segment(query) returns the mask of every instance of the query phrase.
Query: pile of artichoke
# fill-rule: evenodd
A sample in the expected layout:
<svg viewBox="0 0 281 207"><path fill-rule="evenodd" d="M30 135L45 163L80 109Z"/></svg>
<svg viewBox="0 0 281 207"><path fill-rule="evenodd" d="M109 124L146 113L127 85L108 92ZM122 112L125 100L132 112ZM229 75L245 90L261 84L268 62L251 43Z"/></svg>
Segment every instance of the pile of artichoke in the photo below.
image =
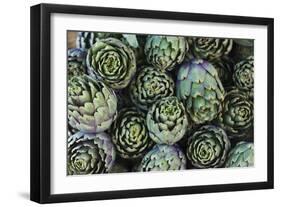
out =
<svg viewBox="0 0 281 207"><path fill-rule="evenodd" d="M68 80L67 93L67 112L68 116L67 133L67 175L79 175L105 173L138 172L240 167L254 166L254 67L253 40L247 39L234 39L207 37L193 37L93 32L76 32L76 48L68 48L67 57L67 76Z"/></svg>

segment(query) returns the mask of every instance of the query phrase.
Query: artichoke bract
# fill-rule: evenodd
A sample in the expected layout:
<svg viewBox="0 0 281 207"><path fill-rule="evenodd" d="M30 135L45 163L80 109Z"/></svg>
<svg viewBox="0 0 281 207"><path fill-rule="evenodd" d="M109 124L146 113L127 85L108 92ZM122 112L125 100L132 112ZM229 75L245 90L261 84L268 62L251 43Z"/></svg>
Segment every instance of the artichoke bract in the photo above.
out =
<svg viewBox="0 0 281 207"><path fill-rule="evenodd" d="M192 136L188 138L187 145L186 153L187 157L191 162L194 167L199 168L217 168L222 166L225 162L228 153L231 146L230 142L224 130L218 127L210 125L206 125L197 130Z"/></svg>
<svg viewBox="0 0 281 207"><path fill-rule="evenodd" d="M153 65L153 66L159 70L165 71L167 70L169 71L173 69L176 65L181 63L184 60L186 52L188 51L188 45L186 40L184 37L174 36L165 36L151 35L147 37L147 38L144 50L146 57L148 63Z"/></svg>
<svg viewBox="0 0 281 207"><path fill-rule="evenodd" d="M175 85L173 79L167 74L161 71L156 70L154 67L147 66L140 70L135 79L131 82L129 91L130 93L130 97L133 103L139 108L143 110L147 111L150 106L158 100L162 98L172 96L174 93L174 89Z"/></svg>
<svg viewBox="0 0 281 207"><path fill-rule="evenodd" d="M253 143L245 142L242 141L242 142L237 143L235 147L230 151L226 162L224 166L228 168L233 167L249 167L254 166L254 145Z"/></svg>
<svg viewBox="0 0 281 207"><path fill-rule="evenodd" d="M102 82L94 79L85 75L71 78L68 82L68 117L69 123L73 128L83 132L90 133L96 133L101 132L107 130L115 119L117 112L117 98L113 90L108 87Z"/></svg>
<svg viewBox="0 0 281 207"><path fill-rule="evenodd" d="M244 90L248 92L250 96L253 96L254 80L254 60L252 55L244 60L241 61L236 64L234 68L233 79L235 84L239 89Z"/></svg>
<svg viewBox="0 0 281 207"><path fill-rule="evenodd" d="M145 155L137 169L144 172L151 171L159 171L178 170L182 170L186 169L186 158L184 154L180 148L176 145L171 145L157 144Z"/></svg>
<svg viewBox="0 0 281 207"><path fill-rule="evenodd" d="M111 168L113 164L116 157L116 153L113 145L110 138L107 134L103 133L95 134L85 134L81 132L77 132L77 133L68 138L68 155L67 159L68 171L68 175L74 175L93 174L104 173L108 172Z"/></svg>
<svg viewBox="0 0 281 207"><path fill-rule="evenodd" d="M208 60L221 57L230 53L231 50L233 45L233 40L231 39L214 38L202 37L196 37L194 38L188 38L188 42L190 46L190 52L189 54L195 58L200 58Z"/></svg>
<svg viewBox="0 0 281 207"><path fill-rule="evenodd" d="M87 61L88 72L90 75L103 81L113 89L121 89L126 87L129 83L134 75L136 71L136 61L134 53L130 47L126 46L123 42L118 39L114 38L108 38L106 39L102 39L98 41L88 50Z"/></svg>
<svg viewBox="0 0 281 207"><path fill-rule="evenodd" d="M150 138L154 141L159 144L166 144L171 145L175 143L181 139L184 135L188 127L188 119L183 104L179 101L177 97L173 96L171 97L163 98L155 103L149 110L146 117L147 126L149 133Z"/></svg>
<svg viewBox="0 0 281 207"><path fill-rule="evenodd" d="M197 124L201 124L205 122L211 121L217 117L222 108L222 103L224 99L224 89L220 80L218 76L217 70L213 66L213 65L206 61L201 59L195 59L181 65L178 72L177 77L177 85L176 83L177 96L180 100L184 102L186 110L193 122Z"/></svg>
<svg viewBox="0 0 281 207"><path fill-rule="evenodd" d="M138 112L136 108L127 108L120 111L118 116L113 125L112 133L112 140L120 157L127 159L131 159L138 158L144 155L145 152L151 147L153 143L149 136L148 130L147 130L145 118L143 113Z"/></svg>
<svg viewBox="0 0 281 207"><path fill-rule="evenodd" d="M236 88L232 88L227 93L225 97L223 108L222 112L218 115L217 119L217 123L226 131L230 139L231 138L246 138L249 131L252 128L254 119L253 104L252 100L250 100L248 94Z"/></svg>

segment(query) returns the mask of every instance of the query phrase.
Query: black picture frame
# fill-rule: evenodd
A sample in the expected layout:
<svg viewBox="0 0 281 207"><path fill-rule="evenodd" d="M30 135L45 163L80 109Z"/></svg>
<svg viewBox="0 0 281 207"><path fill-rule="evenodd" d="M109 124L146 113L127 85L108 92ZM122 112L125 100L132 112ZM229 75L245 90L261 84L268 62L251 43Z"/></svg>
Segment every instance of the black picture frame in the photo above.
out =
<svg viewBox="0 0 281 207"><path fill-rule="evenodd" d="M31 146L30 159L31 163L30 188L30 200L42 203L64 202L93 200L127 198L153 196L159 196L185 194L206 193L215 192L248 190L261 189L272 189L274 186L274 149L273 145L274 123L274 73L273 69L274 63L274 51L273 47L274 41L274 20L270 18L220 15L202 14L161 11L143 10L112 8L80 6L45 4L40 4L31 7L31 73ZM176 20L215 23L213 22L224 23L243 24L252 25L262 25L267 26L268 42L267 54L268 62L267 68L268 78L267 93L268 91L267 104L268 102L267 133L267 181L259 182L196 186L186 187L177 187L146 189L82 193L66 194L50 194L50 171L51 167L50 158L50 151L51 145L50 141L51 119L51 94L50 47L50 31L51 33L50 16L54 13L60 13L122 17L145 18L168 20Z"/></svg>

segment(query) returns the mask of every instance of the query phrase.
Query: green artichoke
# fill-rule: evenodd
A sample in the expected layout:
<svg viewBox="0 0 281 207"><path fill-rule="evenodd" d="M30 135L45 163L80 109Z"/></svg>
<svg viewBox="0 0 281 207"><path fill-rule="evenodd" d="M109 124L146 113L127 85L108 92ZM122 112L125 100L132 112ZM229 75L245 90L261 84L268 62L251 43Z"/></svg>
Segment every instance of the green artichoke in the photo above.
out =
<svg viewBox="0 0 281 207"><path fill-rule="evenodd" d="M146 126L146 122L144 116L141 112L138 112L136 108L128 108L120 111L118 116L113 125L112 133L112 140L120 157L127 159L131 159L138 158L144 155L145 152L151 147L153 143L151 139L149 138L149 134Z"/></svg>
<svg viewBox="0 0 281 207"><path fill-rule="evenodd" d="M252 143L244 142L240 142L236 144L236 145L229 153L227 160L225 164L225 167L229 168L232 167L247 167L254 166L254 144Z"/></svg>
<svg viewBox="0 0 281 207"><path fill-rule="evenodd" d="M121 89L126 87L129 83L134 75L136 71L136 61L134 53L131 49L118 39L114 38L108 38L106 39L102 39L98 41L90 48L88 52L87 59L88 72L90 75L102 80L112 88L115 89Z"/></svg>
<svg viewBox="0 0 281 207"><path fill-rule="evenodd" d="M254 59L252 55L244 60L241 61L236 64L234 68L233 79L235 84L239 89L244 90L249 93L250 96L253 97L254 79Z"/></svg>
<svg viewBox="0 0 281 207"><path fill-rule="evenodd" d="M68 175L74 175L93 174L104 173L108 172L111 168L114 162L116 155L115 150L110 138L107 134L103 133L95 134L86 134L79 132L68 138L68 154L67 159L68 171Z"/></svg>
<svg viewBox="0 0 281 207"><path fill-rule="evenodd" d="M233 40L231 39L214 38L202 37L197 37L193 38L188 38L188 42L190 46L190 53L187 55L190 55L195 58L200 58L208 60L221 57L230 53L231 50L233 45Z"/></svg>
<svg viewBox="0 0 281 207"><path fill-rule="evenodd" d="M69 123L73 128L81 131L87 133L98 133L109 129L110 125L114 121L117 114L117 99L115 94L113 90L109 88L103 83L99 81L95 80L88 76L85 75L83 76L74 77L68 81L68 117Z"/></svg>
<svg viewBox="0 0 281 207"><path fill-rule="evenodd" d="M229 91L228 91L225 97L223 108L222 112L219 115L217 119L217 123L226 131L230 139L231 138L246 138L249 131L252 128L253 124L254 116L253 107L253 102L250 100L248 95L244 92L236 88L233 88Z"/></svg>
<svg viewBox="0 0 281 207"><path fill-rule="evenodd" d="M148 66L140 70L135 79L131 82L129 91L130 93L130 97L133 103L139 108L143 110L147 111L150 106L158 100L165 97L172 96L174 93L174 87L175 85L173 80L170 76L163 72L159 71L152 67Z"/></svg>
<svg viewBox="0 0 281 207"><path fill-rule="evenodd" d="M220 167L225 163L227 155L231 145L227 135L224 130L218 127L210 125L205 125L195 132L192 136L188 138L187 145L186 153L187 157L191 162L194 167L199 168L216 168Z"/></svg>
<svg viewBox="0 0 281 207"><path fill-rule="evenodd" d="M144 172L149 171L159 171L178 170L182 170L186 169L186 158L184 154L181 150L177 145L170 145L158 144L153 147L144 157L141 162L139 167L137 169Z"/></svg>
<svg viewBox="0 0 281 207"><path fill-rule="evenodd" d="M177 97L173 96L171 97L167 97L160 100L155 103L149 110L147 114L146 119L148 129L150 138L154 141L159 144L166 144L171 145L175 143L181 139L184 135L188 127L188 119L183 104L179 101Z"/></svg>
<svg viewBox="0 0 281 207"><path fill-rule="evenodd" d="M184 60L186 52L188 51L188 46L187 42L184 37L174 36L163 36L151 35L147 37L147 39L144 50L147 60L148 63L153 65L153 66L159 70L165 71L166 70L170 71L171 70L178 64L179 64Z"/></svg>
<svg viewBox="0 0 281 207"><path fill-rule="evenodd" d="M206 122L211 121L217 117L222 108L222 103L224 99L224 89L220 80L218 76L217 70L208 62L199 58L198 60L192 60L181 65L178 72L177 77L177 97L184 102L187 113L189 114L194 123L199 124Z"/></svg>
<svg viewBox="0 0 281 207"><path fill-rule="evenodd" d="M233 86L233 81L232 77L234 65L234 63L229 57L225 56L222 56L224 57L212 59L210 62L214 67L217 70L219 79L221 80L223 86L225 87L229 87Z"/></svg>
<svg viewBox="0 0 281 207"><path fill-rule="evenodd" d="M70 79L75 76L77 76L84 75L86 72L85 62L86 56L86 51L80 48L72 48L68 50L68 59L67 68L68 79Z"/></svg>

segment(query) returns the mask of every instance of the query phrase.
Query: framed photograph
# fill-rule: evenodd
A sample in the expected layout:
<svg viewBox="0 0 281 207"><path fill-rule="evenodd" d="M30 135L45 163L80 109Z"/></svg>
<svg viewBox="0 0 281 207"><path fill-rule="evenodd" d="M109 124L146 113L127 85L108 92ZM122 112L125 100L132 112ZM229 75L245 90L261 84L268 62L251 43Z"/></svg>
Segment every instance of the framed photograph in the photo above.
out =
<svg viewBox="0 0 281 207"><path fill-rule="evenodd" d="M31 200L42 203L78 201L202 193L273 188L273 97L274 93L273 80L273 19L269 18L234 16L109 8L63 5L42 4L31 7Z"/></svg>

